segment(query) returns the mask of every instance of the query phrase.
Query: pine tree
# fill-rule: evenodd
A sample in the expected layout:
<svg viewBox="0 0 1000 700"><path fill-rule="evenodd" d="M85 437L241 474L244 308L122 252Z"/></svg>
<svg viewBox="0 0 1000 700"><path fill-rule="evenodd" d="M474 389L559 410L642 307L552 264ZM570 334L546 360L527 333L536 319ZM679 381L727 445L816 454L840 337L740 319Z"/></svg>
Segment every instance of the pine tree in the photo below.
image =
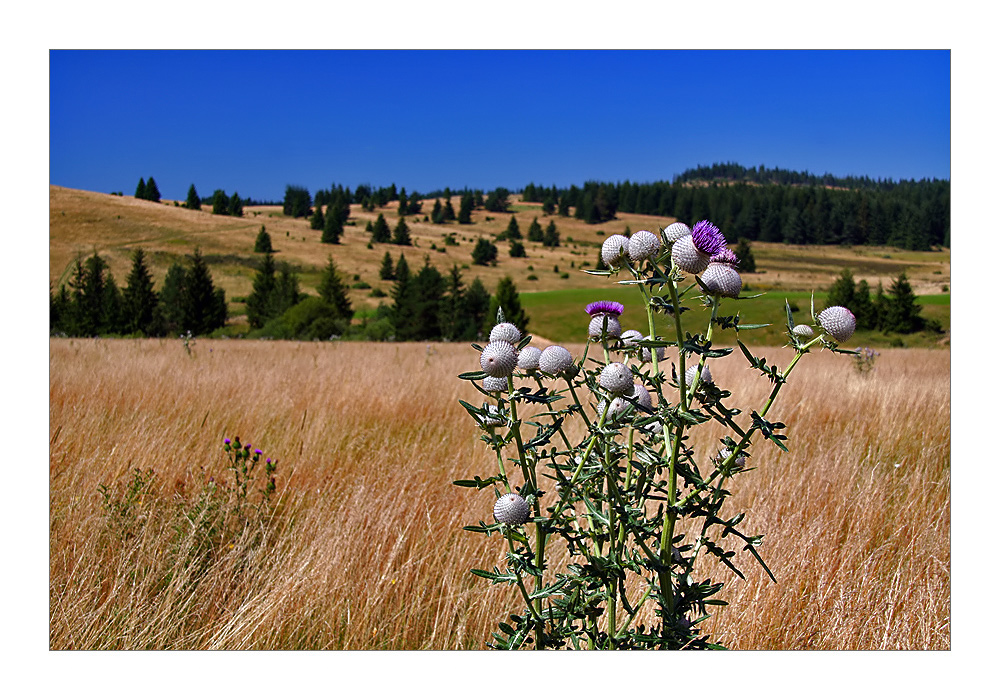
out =
<svg viewBox="0 0 1000 700"><path fill-rule="evenodd" d="M223 190L218 189L213 193L212 214L215 215L228 215L229 209L229 199Z"/></svg>
<svg viewBox="0 0 1000 700"><path fill-rule="evenodd" d="M826 302L826 308L837 306L841 306L851 309L855 298L855 283L851 269L844 269L839 277L831 286L828 291Z"/></svg>
<svg viewBox="0 0 1000 700"><path fill-rule="evenodd" d="M473 341L488 337L490 330L482 331L487 325L491 296L479 277L476 277L470 285L463 298L461 307L462 311L458 328L457 340ZM492 324L489 324L488 329L492 329Z"/></svg>
<svg viewBox="0 0 1000 700"><path fill-rule="evenodd" d="M487 239L480 237L472 253L472 259L474 264L481 265L486 265L495 264L497 260L498 251L496 246Z"/></svg>
<svg viewBox="0 0 1000 700"><path fill-rule="evenodd" d="M280 267L280 272L276 281L275 288L269 301L269 314L271 318L279 317L286 311L300 302L304 296L301 292L298 278L287 262L283 262Z"/></svg>
<svg viewBox="0 0 1000 700"><path fill-rule="evenodd" d="M168 268L159 297L160 309L160 316L164 323L164 332L173 335L177 334L184 330L185 320L183 312L183 303L187 282L187 271L181 263L176 261Z"/></svg>
<svg viewBox="0 0 1000 700"><path fill-rule="evenodd" d="M456 215L449 195L449 197L446 198L442 213L442 222L454 221L456 219Z"/></svg>
<svg viewBox="0 0 1000 700"><path fill-rule="evenodd" d="M246 300L246 313L248 322L251 328L261 328L271 316L270 311L271 298L276 286L276 268L272 254L267 252L254 279L251 293Z"/></svg>
<svg viewBox="0 0 1000 700"><path fill-rule="evenodd" d="M545 230L543 240L543 246L548 247L558 247L560 244L559 234L553 218L549 223Z"/></svg>
<svg viewBox="0 0 1000 700"><path fill-rule="evenodd" d="M98 335L106 331L105 312L105 277L104 273L107 268L105 261L96 252L84 262L84 276L80 310L83 334L89 336Z"/></svg>
<svg viewBox="0 0 1000 700"><path fill-rule="evenodd" d="M445 282L445 290L439 308L439 325L443 339L447 341L460 340L463 326L462 318L464 299L464 286L459 268L454 263Z"/></svg>
<svg viewBox="0 0 1000 700"><path fill-rule="evenodd" d="M192 257L191 265L187 272L185 290L182 301L182 307L185 329L196 335L203 335L225 324L227 313L223 289L216 290L208 267L197 247Z"/></svg>
<svg viewBox="0 0 1000 700"><path fill-rule="evenodd" d="M137 199L145 199L146 195L146 186L144 178L140 178L135 191L134 197Z"/></svg>
<svg viewBox="0 0 1000 700"><path fill-rule="evenodd" d="M143 198L157 203L161 201L161 196L157 186L153 177L151 176L146 183L145 188L145 193Z"/></svg>
<svg viewBox="0 0 1000 700"><path fill-rule="evenodd" d="M198 195L194 184L191 184L188 191L186 200L185 207L192 210L201 210L201 201Z"/></svg>
<svg viewBox="0 0 1000 700"><path fill-rule="evenodd" d="M904 333L911 333L923 330L926 321L920 316L921 307L916 304L916 297L904 271L900 272L899 276L893 281L888 290L888 301L883 322L883 329L888 332Z"/></svg>
<svg viewBox="0 0 1000 700"><path fill-rule="evenodd" d="M526 258L527 256L525 247L521 241L517 240L511 242L509 250L510 257L515 258Z"/></svg>
<svg viewBox="0 0 1000 700"><path fill-rule="evenodd" d="M857 329L866 330L877 328L877 320L869 286L867 281L863 279L856 284L854 299L851 306L848 307L854 314L856 318Z"/></svg>
<svg viewBox="0 0 1000 700"><path fill-rule="evenodd" d="M412 338L416 340L435 340L442 338L442 330L440 324L440 311L445 289L445 280L436 268L430 265L429 258L425 258L425 264L414 278L414 285L413 294L416 300Z"/></svg>
<svg viewBox="0 0 1000 700"><path fill-rule="evenodd" d="M414 294L414 285L410 271L404 255L401 255L396 265L396 282L393 288L392 295L393 302L392 307L391 319L395 332L395 340L400 341L413 340L416 332L415 319L417 308L417 300Z"/></svg>
<svg viewBox="0 0 1000 700"><path fill-rule="evenodd" d="M383 214L381 212L378 216L372 229L371 242L376 243L388 243L391 239L391 232Z"/></svg>
<svg viewBox="0 0 1000 700"><path fill-rule="evenodd" d="M422 209L422 203L420 194L416 191L414 191L409 198L407 210L407 215L418 215Z"/></svg>
<svg viewBox="0 0 1000 700"><path fill-rule="evenodd" d="M333 207L329 207L327 211L327 215L324 222L323 231L321 238L321 242L331 244L340 244L340 240L343 233L343 223L338 211Z"/></svg>
<svg viewBox="0 0 1000 700"><path fill-rule="evenodd" d="M328 264L324 271L317 290L322 300L332 306L336 311L336 318L349 322L353 316L353 309L348 294L347 286L343 282L333 261L332 256L328 256Z"/></svg>
<svg viewBox="0 0 1000 700"><path fill-rule="evenodd" d="M542 206L542 210L543 214L548 215L553 214L556 210L556 202L554 196L550 195L543 200Z"/></svg>
<svg viewBox="0 0 1000 700"><path fill-rule="evenodd" d="M310 226L312 230L316 230L323 231L324 229L325 221L321 205L316 204L313 214L310 220ZM336 218L335 216L331 218Z"/></svg>
<svg viewBox="0 0 1000 700"><path fill-rule="evenodd" d="M474 205L473 195L467 192L461 197L460 207L457 219L459 224L472 224L471 215Z"/></svg>
<svg viewBox="0 0 1000 700"><path fill-rule="evenodd" d="M236 191L229 200L228 213L230 216L239 217L243 217L243 203Z"/></svg>
<svg viewBox="0 0 1000 700"><path fill-rule="evenodd" d="M394 229L391 242L396 245L401 245L410 246L412 243L409 233L409 228L404 218L400 218Z"/></svg>
<svg viewBox="0 0 1000 700"><path fill-rule="evenodd" d="M406 191L405 186L400 190L399 197L399 201L397 211L397 216L403 217L407 214L408 210L408 203Z"/></svg>
<svg viewBox="0 0 1000 700"><path fill-rule="evenodd" d="M262 225L255 242L254 249L254 253L273 253L274 251L271 238L264 225Z"/></svg>
<svg viewBox="0 0 1000 700"><path fill-rule="evenodd" d="M151 276L145 264L144 251L138 247L133 254L133 264L126 283L126 287L123 293L123 332L128 333L141 333L147 336L154 335L154 326L156 315L158 299L154 290Z"/></svg>
<svg viewBox="0 0 1000 700"><path fill-rule="evenodd" d="M443 223L443 209L441 203L440 198L436 198L434 205L432 209L431 218L431 222L435 224L439 224Z"/></svg>
<svg viewBox="0 0 1000 700"><path fill-rule="evenodd" d="M379 278L382 280L394 280L395 276L392 259L389 251L386 251L381 263L379 274Z"/></svg>
<svg viewBox="0 0 1000 700"><path fill-rule="evenodd" d="M502 308L506 321L515 325L523 335L527 334L529 319L522 307L516 287L511 277L505 276L499 280L495 294L491 297L489 311L484 321L483 331L487 335L496 321L498 308Z"/></svg>
<svg viewBox="0 0 1000 700"><path fill-rule="evenodd" d="M506 238L510 240L518 240L522 238L519 226L515 216L512 216L510 221L504 233Z"/></svg>
<svg viewBox="0 0 1000 700"><path fill-rule="evenodd" d="M544 232L536 216L529 227L527 235L528 241L535 242L544 242Z"/></svg>

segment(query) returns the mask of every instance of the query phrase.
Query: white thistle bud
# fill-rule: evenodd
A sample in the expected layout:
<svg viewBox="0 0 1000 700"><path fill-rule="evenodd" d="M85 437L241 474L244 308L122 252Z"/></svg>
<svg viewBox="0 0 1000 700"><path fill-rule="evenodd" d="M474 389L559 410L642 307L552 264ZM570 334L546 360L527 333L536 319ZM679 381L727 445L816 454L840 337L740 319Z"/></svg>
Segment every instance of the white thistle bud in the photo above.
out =
<svg viewBox="0 0 1000 700"><path fill-rule="evenodd" d="M522 370L535 370L539 368L539 360L542 350L535 346L530 345L525 347L519 352L518 357L517 367Z"/></svg>
<svg viewBox="0 0 1000 700"><path fill-rule="evenodd" d="M628 246L627 250L629 258L636 262L655 257L659 251L661 246L660 239L654 234L647 230L640 230L631 235L628 241Z"/></svg>
<svg viewBox="0 0 1000 700"><path fill-rule="evenodd" d="M606 239L602 245L602 258L605 264L611 267L618 267L628 249L628 238L621 234L613 234Z"/></svg>
<svg viewBox="0 0 1000 700"><path fill-rule="evenodd" d="M633 376L631 371L624 363L609 363L602 371L599 380L599 385L606 390L616 395L621 395L632 391L633 385Z"/></svg>
<svg viewBox="0 0 1000 700"><path fill-rule="evenodd" d="M700 274L706 269L710 261L711 256L699 250L695 245L692 236L686 236L675 241L672 248L671 257L672 262L681 270L692 274Z"/></svg>
<svg viewBox="0 0 1000 700"><path fill-rule="evenodd" d="M605 422L608 423L625 412L629 405L622 397L614 397L608 407ZM602 399L598 404L596 409L598 418L604 414L607 401Z"/></svg>
<svg viewBox="0 0 1000 700"><path fill-rule="evenodd" d="M514 493L502 495L496 502L493 509L494 516L497 521L504 524L514 526L521 525L527 522L530 516L530 508L526 501L518 494Z"/></svg>
<svg viewBox="0 0 1000 700"><path fill-rule="evenodd" d="M690 387L693 382L697 371L697 365L686 368L685 376L685 384ZM709 368L706 364L702 370L700 384L710 384L714 382Z"/></svg>
<svg viewBox="0 0 1000 700"><path fill-rule="evenodd" d="M701 277L703 284L712 292L725 297L738 298L742 287L742 280L737 270L731 265L720 262L710 262Z"/></svg>
<svg viewBox="0 0 1000 700"><path fill-rule="evenodd" d="M570 368L573 363L572 355L565 347L554 345L543 349L538 360L539 368L542 372L553 375L560 375Z"/></svg>
<svg viewBox="0 0 1000 700"><path fill-rule="evenodd" d="M664 239L672 243L686 236L690 236L692 233L691 229L685 224L681 222L675 222L664 229Z"/></svg>
<svg viewBox="0 0 1000 700"><path fill-rule="evenodd" d="M648 390L640 384L634 384L632 394L629 396L641 406L648 409L652 410L652 399Z"/></svg>
<svg viewBox="0 0 1000 700"><path fill-rule="evenodd" d="M608 338L619 338L622 332L620 323L618 319L612 315L598 314L591 318L588 329L588 334L591 339L600 340L604 331L605 318L607 322L607 328L606 333Z"/></svg>
<svg viewBox="0 0 1000 700"><path fill-rule="evenodd" d="M719 453L715 461L720 464L730 457L733 451L723 448ZM745 466L746 457L741 453L733 462L736 466L741 467Z"/></svg>
<svg viewBox="0 0 1000 700"><path fill-rule="evenodd" d="M489 342L504 341L516 345L521 339L521 334L514 324L507 322L495 325L492 329L489 338Z"/></svg>
<svg viewBox="0 0 1000 700"><path fill-rule="evenodd" d="M644 339L643 335L639 330L631 329L623 332L620 337L621 342L624 346L631 347L635 347L638 341Z"/></svg>
<svg viewBox="0 0 1000 700"><path fill-rule="evenodd" d="M792 329L792 333L796 336L803 339L812 337L814 333L813 329L809 326L805 324L799 324Z"/></svg>
<svg viewBox="0 0 1000 700"><path fill-rule="evenodd" d="M503 392L507 391L508 387L507 377L498 377L488 376L483 379L482 384L483 389L488 392Z"/></svg>
<svg viewBox="0 0 1000 700"><path fill-rule="evenodd" d="M496 341L488 344L481 353L481 367L490 377L505 377L513 372L517 365L518 355L516 349L511 343L504 341Z"/></svg>
<svg viewBox="0 0 1000 700"><path fill-rule="evenodd" d="M652 362L652 348L643 347L641 350L641 357L643 362L648 363ZM663 361L665 358L666 352L664 347L656 347L655 350L658 362ZM650 340L652 336L645 336L645 339Z"/></svg>
<svg viewBox="0 0 1000 700"><path fill-rule="evenodd" d="M856 320L854 314L849 310L842 306L834 306L825 309L818 314L817 318L824 330L832 336L837 342L842 343L849 339L854 333L856 326Z"/></svg>

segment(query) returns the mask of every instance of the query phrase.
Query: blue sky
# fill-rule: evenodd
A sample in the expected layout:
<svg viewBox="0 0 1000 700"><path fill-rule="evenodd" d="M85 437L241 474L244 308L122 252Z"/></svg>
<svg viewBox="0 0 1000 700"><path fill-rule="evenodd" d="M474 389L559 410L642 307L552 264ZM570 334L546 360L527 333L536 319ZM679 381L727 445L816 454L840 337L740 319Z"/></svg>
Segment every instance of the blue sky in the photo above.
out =
<svg viewBox="0 0 1000 700"><path fill-rule="evenodd" d="M563 187L589 180L646 182L670 179L691 166L724 162L890 179L951 178L951 59L949 51L785 51L456 50L384 51L56 51L49 53L50 183L75 188L132 194L140 177L154 176L164 198L183 198L192 182L203 196L217 189L257 199L281 199L288 183L318 189L332 185L392 185L425 192L439 188L517 189L530 182Z"/></svg>

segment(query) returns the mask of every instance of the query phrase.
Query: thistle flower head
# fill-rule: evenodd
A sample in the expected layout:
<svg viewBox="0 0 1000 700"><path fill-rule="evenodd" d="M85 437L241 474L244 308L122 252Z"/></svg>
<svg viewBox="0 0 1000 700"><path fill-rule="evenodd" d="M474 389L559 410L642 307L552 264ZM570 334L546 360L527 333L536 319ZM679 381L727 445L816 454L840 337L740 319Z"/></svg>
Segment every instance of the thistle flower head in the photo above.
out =
<svg viewBox="0 0 1000 700"><path fill-rule="evenodd" d="M606 239L602 245L602 259L607 266L611 267L618 267L624 255L628 249L628 238L621 234L613 234Z"/></svg>
<svg viewBox="0 0 1000 700"><path fill-rule="evenodd" d="M486 376L482 382L482 386L485 391L493 393L507 391L508 387L507 376L500 377Z"/></svg>
<svg viewBox="0 0 1000 700"><path fill-rule="evenodd" d="M620 339L623 345L630 347L635 347L636 343L644 338L642 332L634 329L624 331L620 336Z"/></svg>
<svg viewBox="0 0 1000 700"><path fill-rule="evenodd" d="M804 324L799 324L792 329L792 333L796 336L800 338L809 338L813 336L814 332L812 328L808 325Z"/></svg>
<svg viewBox="0 0 1000 700"><path fill-rule="evenodd" d="M723 262L714 262L714 257L712 262L710 262L701 276L702 282L713 294L737 299L742 289L742 279L734 266Z"/></svg>
<svg viewBox="0 0 1000 700"><path fill-rule="evenodd" d="M654 234L647 230L640 230L633 234L629 237L627 251L629 258L636 262L651 258L656 256L660 249L661 245L660 239Z"/></svg>
<svg viewBox="0 0 1000 700"><path fill-rule="evenodd" d="M641 351L641 357L643 362L650 363L652 362L652 348L643 347ZM655 350L658 363L659 362L665 359L665 347L657 347ZM648 340L652 339L651 336L645 336L644 339Z"/></svg>
<svg viewBox="0 0 1000 700"><path fill-rule="evenodd" d="M624 413L630 405L621 397L614 397L609 404L603 399L597 404L596 411L599 418L602 414L606 416L605 422L609 423ZM607 404L607 411L605 415L605 407Z"/></svg>
<svg viewBox="0 0 1000 700"><path fill-rule="evenodd" d="M505 341L495 341L489 343L481 353L481 368L491 377L505 377L513 372L517 364L518 355L514 345Z"/></svg>
<svg viewBox="0 0 1000 700"><path fill-rule="evenodd" d="M693 240L693 236L685 236L674 242L671 252L672 263L679 269L690 274L699 274L705 270L712 256L703 252L697 248Z"/></svg>
<svg viewBox="0 0 1000 700"><path fill-rule="evenodd" d="M493 509L493 513L496 520L501 523L514 526L521 525L527 522L530 516L530 508L526 501L519 494L513 493L502 495L496 502Z"/></svg>
<svg viewBox="0 0 1000 700"><path fill-rule="evenodd" d="M551 375L561 375L573 365L573 361L572 356L566 348L556 345L551 345L542 350L538 361L540 370Z"/></svg>
<svg viewBox="0 0 1000 700"><path fill-rule="evenodd" d="M525 347L519 352L517 366L519 369L528 371L539 369L539 360L542 350L535 346L530 345Z"/></svg>
<svg viewBox="0 0 1000 700"><path fill-rule="evenodd" d="M664 228L664 239L672 243L675 242L681 238L692 235L692 232L690 228L687 224L680 222L676 222Z"/></svg>
<svg viewBox="0 0 1000 700"><path fill-rule="evenodd" d="M621 303L613 301L596 301L588 304L585 308L586 313L592 317L599 314L607 315L616 317L621 315L624 311L624 307Z"/></svg>
<svg viewBox="0 0 1000 700"><path fill-rule="evenodd" d="M853 335L856 327L856 319L853 313L845 307L839 306L834 306L825 309L818 314L817 318L824 330L832 336L838 343L843 343Z"/></svg>
<svg viewBox="0 0 1000 700"><path fill-rule="evenodd" d="M648 409L652 409L652 400L649 392L642 384L633 384L633 390L630 397L640 405Z"/></svg>
<svg viewBox="0 0 1000 700"><path fill-rule="evenodd" d="M591 339L599 340L606 333L607 337L612 338L619 338L622 332L620 323L616 316L599 314L592 317L588 329L588 334Z"/></svg>
<svg viewBox="0 0 1000 700"><path fill-rule="evenodd" d="M739 264L739 260L733 251L727 247L724 247L723 249L711 257L710 262L713 263L723 263L729 265L735 266Z"/></svg>
<svg viewBox="0 0 1000 700"><path fill-rule="evenodd" d="M599 380L599 385L606 390L613 394L618 395L626 394L631 392L633 388L633 376L631 370L624 363L609 363L602 371Z"/></svg>
<svg viewBox="0 0 1000 700"><path fill-rule="evenodd" d="M516 345L521 339L521 334L514 324L507 322L495 325L492 330L489 337L489 342L504 341Z"/></svg>
<svg viewBox="0 0 1000 700"><path fill-rule="evenodd" d="M692 231L692 239L695 246L698 250L710 256L717 254L726 247L726 241L719 228L707 220L704 220L697 223Z"/></svg>
<svg viewBox="0 0 1000 700"><path fill-rule="evenodd" d="M697 365L686 368L685 376L685 383L688 387L693 383L697 370ZM709 368L706 364L702 369L700 383L701 385L714 383L713 382L712 376Z"/></svg>

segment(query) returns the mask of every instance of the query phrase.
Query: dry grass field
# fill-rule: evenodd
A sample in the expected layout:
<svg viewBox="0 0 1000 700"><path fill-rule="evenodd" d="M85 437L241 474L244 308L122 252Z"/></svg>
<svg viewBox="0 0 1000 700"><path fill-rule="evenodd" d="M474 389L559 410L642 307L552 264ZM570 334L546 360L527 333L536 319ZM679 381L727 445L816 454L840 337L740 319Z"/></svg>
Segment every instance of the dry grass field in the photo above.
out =
<svg viewBox="0 0 1000 700"><path fill-rule="evenodd" d="M455 375L478 368L477 353L465 345L276 342L198 339L189 356L180 340L50 340L50 438L49 641L53 649L482 649L498 621L522 607L514 588L492 586L468 572L473 567L490 569L503 555L503 541L463 531L461 526L491 519L492 492L454 487L452 480L490 473L493 458L458 399L479 402L482 397ZM746 530L766 536L760 550L778 581L774 584L745 553L736 560L748 578L741 582L721 566L703 572L728 583L721 596L731 602L706 627L715 641L735 649L950 649L951 643L950 353L940 350L886 349L869 377L858 375L847 357L824 352L804 357L768 418L788 424L790 454L756 444L751 471L737 480L729 508L747 510ZM196 571L178 556L177 510L225 474L222 440L236 435L278 460L277 485L282 507L260 546L225 540L213 557ZM111 531L98 486L120 487L135 469L155 471L153 486L135 505L133 526L127 534ZM759 406L769 386L738 356L712 362L717 383L733 392L732 406ZM204 246L231 235L250 245L259 222L251 219L242 230L205 229L198 239ZM120 206L162 207L167 231L169 216L211 216L120 198ZM53 277L58 277L72 248L53 248ZM770 362L788 362L790 349L765 349ZM301 249L279 239L287 255ZM152 235L135 231L136 244Z"/></svg>

